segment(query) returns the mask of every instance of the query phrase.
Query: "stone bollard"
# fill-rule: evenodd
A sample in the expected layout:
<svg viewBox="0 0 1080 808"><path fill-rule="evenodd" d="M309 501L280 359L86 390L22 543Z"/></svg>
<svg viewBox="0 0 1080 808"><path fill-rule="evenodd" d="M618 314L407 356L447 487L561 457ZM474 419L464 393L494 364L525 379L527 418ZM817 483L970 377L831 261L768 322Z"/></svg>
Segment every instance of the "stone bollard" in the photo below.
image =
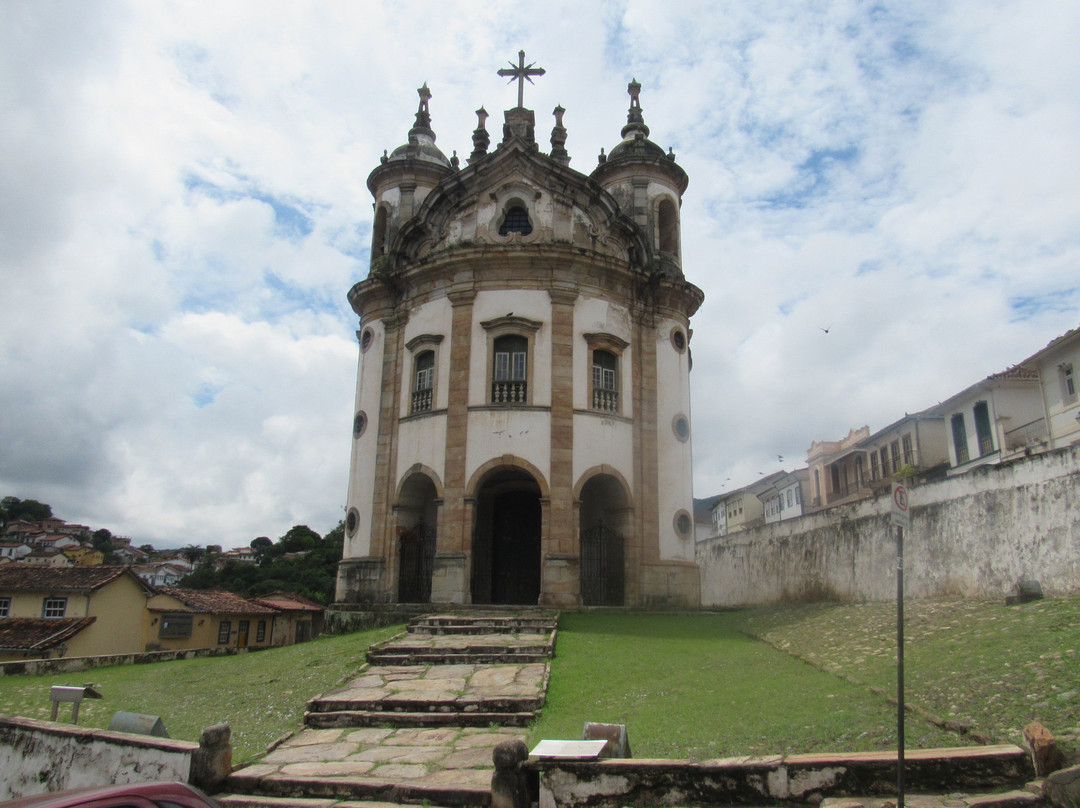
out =
<svg viewBox="0 0 1080 808"><path fill-rule="evenodd" d="M199 749L194 752L191 763L189 782L207 792L212 792L231 773L232 759L231 728L229 724L223 723L204 729L200 736Z"/></svg>
<svg viewBox="0 0 1080 808"><path fill-rule="evenodd" d="M1031 722L1023 730L1024 743L1031 756L1033 767L1038 778L1045 778L1060 766L1060 754L1055 740L1052 734L1040 722Z"/></svg>
<svg viewBox="0 0 1080 808"><path fill-rule="evenodd" d="M521 739L501 741L494 748L492 757L495 768L491 783L491 808L529 808L530 804L527 779L523 764L528 757L528 747Z"/></svg>

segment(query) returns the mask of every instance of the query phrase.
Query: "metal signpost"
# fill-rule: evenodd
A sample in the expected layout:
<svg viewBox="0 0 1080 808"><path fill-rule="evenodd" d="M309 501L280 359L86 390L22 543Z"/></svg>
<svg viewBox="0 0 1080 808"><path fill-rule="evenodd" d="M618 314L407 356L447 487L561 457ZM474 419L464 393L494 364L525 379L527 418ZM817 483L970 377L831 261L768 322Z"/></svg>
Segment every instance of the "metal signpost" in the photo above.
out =
<svg viewBox="0 0 1080 808"><path fill-rule="evenodd" d="M905 803L904 780L905 756L905 709L904 686L904 586L903 582L904 568L903 543L904 532L910 525L910 520L907 490L903 484L893 482L892 487L891 522L896 528L897 566L897 744L898 748L897 767L897 808L904 808Z"/></svg>

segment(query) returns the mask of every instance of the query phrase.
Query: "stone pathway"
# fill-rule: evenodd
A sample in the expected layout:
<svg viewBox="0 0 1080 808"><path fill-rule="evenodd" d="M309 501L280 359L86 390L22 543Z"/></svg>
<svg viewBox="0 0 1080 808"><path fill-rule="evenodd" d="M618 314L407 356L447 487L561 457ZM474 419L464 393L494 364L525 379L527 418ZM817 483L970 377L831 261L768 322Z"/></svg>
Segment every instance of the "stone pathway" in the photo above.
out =
<svg viewBox="0 0 1080 808"><path fill-rule="evenodd" d="M325 808L339 801L422 802L450 806L481 806L489 803L493 747L503 740L525 737L525 727L543 707L555 640L556 615L547 613L494 614L486 612L480 615L431 615L411 621L408 632L369 649L368 662L354 680L309 701L304 729L287 738L260 760L233 773L223 786L229 793L215 797L226 808L305 806L309 808Z"/></svg>

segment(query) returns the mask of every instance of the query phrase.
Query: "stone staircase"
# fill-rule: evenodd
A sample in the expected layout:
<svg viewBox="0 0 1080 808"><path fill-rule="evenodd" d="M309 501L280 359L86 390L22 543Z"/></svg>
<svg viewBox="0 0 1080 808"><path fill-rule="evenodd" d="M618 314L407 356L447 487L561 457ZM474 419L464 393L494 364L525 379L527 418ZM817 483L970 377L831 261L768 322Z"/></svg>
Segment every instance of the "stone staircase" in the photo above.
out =
<svg viewBox="0 0 1080 808"><path fill-rule="evenodd" d="M231 774L216 800L225 808L370 808L388 803L420 803L445 806L485 806L490 803L491 751L499 741L524 737L524 728L543 708L555 642L557 614L533 611L426 615L411 620L406 632L369 649L366 664L352 681L308 701L304 729L283 740L262 759Z"/></svg>

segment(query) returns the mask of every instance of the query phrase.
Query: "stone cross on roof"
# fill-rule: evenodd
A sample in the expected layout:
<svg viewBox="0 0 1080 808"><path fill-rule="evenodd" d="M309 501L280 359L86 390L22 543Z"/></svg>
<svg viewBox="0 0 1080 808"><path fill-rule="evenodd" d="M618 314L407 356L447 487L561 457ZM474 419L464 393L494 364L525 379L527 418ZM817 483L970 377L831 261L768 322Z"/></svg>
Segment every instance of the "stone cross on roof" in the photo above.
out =
<svg viewBox="0 0 1080 808"><path fill-rule="evenodd" d="M518 81L518 100L517 107L523 107L523 86L525 79L532 83L531 76L541 76L545 74L544 68L534 68L535 62L525 66L525 53L523 49L519 53L519 61L517 65L509 61L510 68L502 68L497 71L499 76L511 78L509 82Z"/></svg>

